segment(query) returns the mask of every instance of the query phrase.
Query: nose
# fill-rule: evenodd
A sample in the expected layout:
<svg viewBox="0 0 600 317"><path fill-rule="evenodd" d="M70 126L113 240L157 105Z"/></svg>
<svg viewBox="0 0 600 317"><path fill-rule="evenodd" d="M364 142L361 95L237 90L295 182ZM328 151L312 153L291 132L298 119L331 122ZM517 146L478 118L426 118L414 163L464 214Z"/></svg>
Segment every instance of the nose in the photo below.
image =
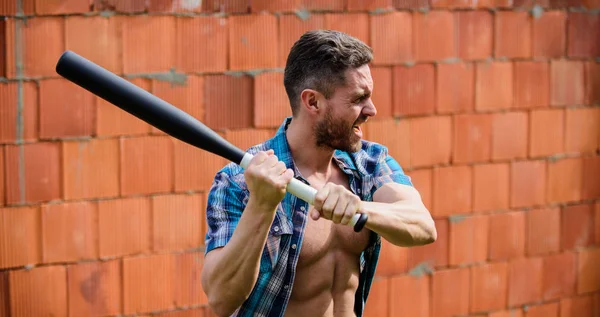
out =
<svg viewBox="0 0 600 317"><path fill-rule="evenodd" d="M377 110L371 98L370 99L369 97L368 102L365 106L362 111L363 115L370 117L372 117L376 115L377 114Z"/></svg>

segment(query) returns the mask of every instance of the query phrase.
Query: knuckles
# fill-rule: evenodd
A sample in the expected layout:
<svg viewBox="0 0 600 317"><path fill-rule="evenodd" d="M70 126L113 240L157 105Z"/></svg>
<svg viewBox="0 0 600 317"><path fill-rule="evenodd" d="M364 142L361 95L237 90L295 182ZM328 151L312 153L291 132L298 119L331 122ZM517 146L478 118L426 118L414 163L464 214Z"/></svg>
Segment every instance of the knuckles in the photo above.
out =
<svg viewBox="0 0 600 317"><path fill-rule="evenodd" d="M324 203L327 196L321 192L320 192L315 196L314 201L317 206L322 206Z"/></svg>
<svg viewBox="0 0 600 317"><path fill-rule="evenodd" d="M266 159L269 156L266 153L261 151L256 154L251 161L251 165L252 163L257 164L255 163L260 162Z"/></svg>
<svg viewBox="0 0 600 317"><path fill-rule="evenodd" d="M353 204L357 204L360 202L360 198L347 189L342 185L337 184L333 183L328 183L320 190L319 190L314 200L316 204L320 206L324 204L328 197L334 194L338 197L338 200L346 200Z"/></svg>
<svg viewBox="0 0 600 317"><path fill-rule="evenodd" d="M274 160L272 159L278 160L277 156L273 154L272 155L268 155L266 151L258 151L260 152L256 153L250 162L249 166L256 165L260 165L264 163L265 161L270 160Z"/></svg>

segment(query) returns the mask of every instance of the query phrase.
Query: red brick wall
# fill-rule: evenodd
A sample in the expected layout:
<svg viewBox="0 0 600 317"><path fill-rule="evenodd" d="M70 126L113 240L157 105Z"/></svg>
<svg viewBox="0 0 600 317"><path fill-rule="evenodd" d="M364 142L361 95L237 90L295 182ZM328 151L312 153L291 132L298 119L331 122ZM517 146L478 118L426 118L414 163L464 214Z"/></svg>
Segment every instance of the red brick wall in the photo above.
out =
<svg viewBox="0 0 600 317"><path fill-rule="evenodd" d="M385 244L367 309L368 316L444 317L449 316L600 317L600 63L600 2L593 0L535 1L387 0L204 1L176 0L10 0L0 4L0 67L0 219L0 316L72 316L165 313L161 316L210 316L199 279L203 263L204 210L213 173L227 162L180 142L57 76L53 66L66 48L75 51L192 114L232 142L245 148L270 136L290 111L281 80L288 49L303 31L316 28L340 29L367 42L376 50L372 69L379 116L366 127L366 138L384 143L413 179L437 223L438 242L424 247L400 248Z"/></svg>

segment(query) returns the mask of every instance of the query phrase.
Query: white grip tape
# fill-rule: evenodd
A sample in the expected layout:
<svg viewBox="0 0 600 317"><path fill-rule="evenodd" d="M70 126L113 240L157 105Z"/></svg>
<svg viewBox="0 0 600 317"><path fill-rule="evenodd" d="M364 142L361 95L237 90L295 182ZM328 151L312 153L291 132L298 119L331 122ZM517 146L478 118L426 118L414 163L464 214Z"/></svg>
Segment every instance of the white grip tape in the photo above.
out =
<svg viewBox="0 0 600 317"><path fill-rule="evenodd" d="M292 178L290 182L287 187L287 191L293 195L307 202L311 205L314 205L314 201L317 191L317 190L304 183L298 179ZM246 152L240 164L240 166L246 169L253 157L253 155ZM361 214L355 214L349 223L350 226L354 226L360 218Z"/></svg>
<svg viewBox="0 0 600 317"><path fill-rule="evenodd" d="M352 217L352 218L349 223L348 225L354 227L356 223L357 223L361 216L361 214L357 213Z"/></svg>
<svg viewBox="0 0 600 317"><path fill-rule="evenodd" d="M307 202L311 205L314 205L314 201L317 191L317 190L304 183L296 178L292 178L290 182L287 186L287 191L297 197Z"/></svg>
<svg viewBox="0 0 600 317"><path fill-rule="evenodd" d="M253 157L253 155L249 153L245 153L243 157L241 163L240 161L240 166L245 169L247 168L249 164Z"/></svg>

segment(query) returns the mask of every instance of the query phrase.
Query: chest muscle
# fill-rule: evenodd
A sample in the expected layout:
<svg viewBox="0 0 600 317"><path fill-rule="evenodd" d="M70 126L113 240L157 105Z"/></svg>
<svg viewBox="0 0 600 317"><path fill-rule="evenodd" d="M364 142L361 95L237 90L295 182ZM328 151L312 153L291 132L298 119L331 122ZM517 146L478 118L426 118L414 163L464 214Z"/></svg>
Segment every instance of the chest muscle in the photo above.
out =
<svg viewBox="0 0 600 317"><path fill-rule="evenodd" d="M332 221L322 218L315 220L308 216L302 247L300 254L299 265L309 265L317 261L333 251L345 253L349 255L357 256L368 246L369 238L369 230L364 230L359 233L354 232L353 228L349 225L335 224ZM347 176L340 172L334 177L330 181L337 184L340 184L349 189L348 180ZM312 211L313 207L311 205L308 215Z"/></svg>

